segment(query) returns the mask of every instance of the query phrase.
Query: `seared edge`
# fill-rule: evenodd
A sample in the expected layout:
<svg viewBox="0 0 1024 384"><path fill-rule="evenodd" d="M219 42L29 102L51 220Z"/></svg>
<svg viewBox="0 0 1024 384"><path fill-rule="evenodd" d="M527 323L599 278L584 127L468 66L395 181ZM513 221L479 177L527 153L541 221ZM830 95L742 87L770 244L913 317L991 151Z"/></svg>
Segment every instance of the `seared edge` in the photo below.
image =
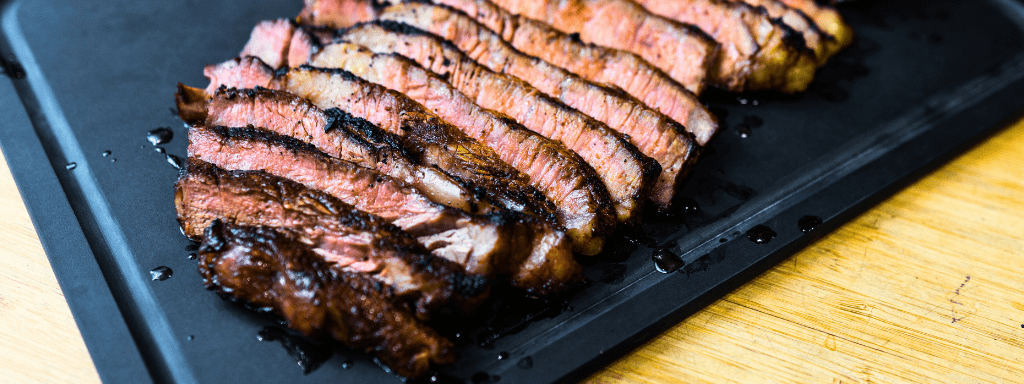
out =
<svg viewBox="0 0 1024 384"><path fill-rule="evenodd" d="M441 258L433 257L409 235L378 217L364 213L328 195L260 171L246 172L230 172L195 158L190 158L175 185L175 203L179 221L186 235L196 240L215 220L241 225L254 225L278 227L288 231L337 269L362 273L387 286L398 296L415 302L416 316L426 319L435 311L463 313L473 309L487 294L487 284L483 278L467 276L461 267Z"/></svg>
<svg viewBox="0 0 1024 384"><path fill-rule="evenodd" d="M267 227L242 227L216 221L206 230L199 249L199 271L205 287L218 292L221 296L281 316L290 327L310 337L330 336L349 347L371 353L402 376L417 377L426 374L432 364L451 364L457 360L454 344L417 320L407 310L393 303L392 296L377 283L360 274L347 272L334 268L294 237Z"/></svg>
<svg viewBox="0 0 1024 384"><path fill-rule="evenodd" d="M530 177L531 183L543 192L555 203L560 223L566 226L574 241L574 248L581 253L593 255L600 252L604 238L614 228L614 217L607 191L592 168L577 155L560 144L530 131L510 118L505 118L479 107L445 81L406 58L397 55L375 54L358 45L337 43L327 45L313 58L312 65L341 68L358 73L365 79L405 93L420 102L460 128L468 135L490 146L505 161Z"/></svg>

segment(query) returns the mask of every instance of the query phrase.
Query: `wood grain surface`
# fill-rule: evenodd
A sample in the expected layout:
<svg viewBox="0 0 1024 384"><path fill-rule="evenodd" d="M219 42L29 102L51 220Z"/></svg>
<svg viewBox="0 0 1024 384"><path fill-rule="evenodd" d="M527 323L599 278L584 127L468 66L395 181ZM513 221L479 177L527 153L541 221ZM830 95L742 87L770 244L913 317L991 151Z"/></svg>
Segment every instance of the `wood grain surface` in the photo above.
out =
<svg viewBox="0 0 1024 384"><path fill-rule="evenodd" d="M586 383L801 383L953 383L1024 382L1024 131L1024 119L902 191L588 379ZM0 309L0 382L93 383L99 380L4 161L0 170Z"/></svg>

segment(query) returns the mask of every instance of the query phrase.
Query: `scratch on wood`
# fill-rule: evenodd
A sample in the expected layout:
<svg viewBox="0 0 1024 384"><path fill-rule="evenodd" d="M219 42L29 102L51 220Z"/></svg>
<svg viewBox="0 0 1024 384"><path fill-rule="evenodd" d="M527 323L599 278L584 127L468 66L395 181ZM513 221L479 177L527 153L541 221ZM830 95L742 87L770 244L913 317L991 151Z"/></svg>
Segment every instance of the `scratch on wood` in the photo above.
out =
<svg viewBox="0 0 1024 384"><path fill-rule="evenodd" d="M951 308L951 323L956 323L965 319L967 315L957 316L957 305L962 306L964 305L960 302L953 299L955 298L950 298L948 302L952 303ZM954 292L955 296L959 296L961 294L961 290L965 288L966 284L971 280L971 276L969 275L965 278L964 282L959 285Z"/></svg>

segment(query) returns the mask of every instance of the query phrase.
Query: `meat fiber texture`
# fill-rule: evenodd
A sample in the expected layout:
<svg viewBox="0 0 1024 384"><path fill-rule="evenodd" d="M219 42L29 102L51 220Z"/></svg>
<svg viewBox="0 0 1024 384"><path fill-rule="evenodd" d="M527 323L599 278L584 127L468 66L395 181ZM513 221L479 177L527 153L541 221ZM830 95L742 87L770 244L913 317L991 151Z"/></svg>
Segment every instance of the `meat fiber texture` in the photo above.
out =
<svg viewBox="0 0 1024 384"><path fill-rule="evenodd" d="M638 2L653 13L681 22L691 23L699 27L713 37L723 46L715 81L717 86L733 91L776 90L787 93L794 93L806 90L814 76L818 62L812 50L808 49L802 35L780 21L771 19L763 8L755 8L745 3L720 0L638 0ZM602 0L615 3L625 3L633 0ZM599 0L585 0L591 2Z"/></svg>
<svg viewBox="0 0 1024 384"><path fill-rule="evenodd" d="M686 127L687 131L693 134L701 146L705 145L716 132L718 128L716 120L697 98L696 92L700 92L706 80L704 76L694 76L692 82L681 84L662 71L634 53L626 51L583 42L578 34L567 34L546 23L513 14L487 0L439 0L438 4L444 4L460 10L493 31L498 33L516 49L566 69L588 80L617 86L649 106L658 110Z"/></svg>
<svg viewBox="0 0 1024 384"><path fill-rule="evenodd" d="M223 296L281 316L289 326L310 337L329 336L352 348L373 354L401 376L416 377L426 374L432 364L450 364L456 362L456 351L453 343L419 321L376 282L359 273L351 273L332 267L300 241L286 233L265 227L246 227L227 224L217 221L206 230L199 249L199 271L207 288L218 292Z"/></svg>
<svg viewBox="0 0 1024 384"><path fill-rule="evenodd" d="M241 225L276 227L293 235L333 267L344 271L365 274L371 279L388 286L396 296L413 303L416 316L424 320L435 312L468 313L486 296L488 284L485 279L466 275L463 268L445 259L433 257L409 235L378 217L356 210L351 206L319 191L311 190L295 183L260 171L244 172L230 172L195 158L190 158L175 188L175 203L181 225L187 235L197 240L215 220ZM208 129L199 135L210 136L216 134Z"/></svg>
<svg viewBox="0 0 1024 384"><path fill-rule="evenodd" d="M419 161L439 168L454 177L473 183L475 189L496 204L511 210L525 212L555 223L555 207L541 192L529 185L528 177L504 162L493 150L474 140L418 103L399 93L361 79L350 72L304 67L276 75L273 69L257 58L250 57L230 60L221 64L208 66L204 72L211 81L205 92L212 94L221 86L244 88L260 87L283 90L309 100L323 109L338 108L373 123L382 129L401 138L403 147Z"/></svg>
<svg viewBox="0 0 1024 384"><path fill-rule="evenodd" d="M474 60L490 69L522 79L539 90L604 123L612 129L607 135L622 134L644 154L659 162L661 168L651 192L651 199L662 209L668 208L697 157L697 146L692 136L679 124L620 90L593 83L555 65L521 53L495 33L461 12L449 7L415 3L404 3L388 7L381 12L382 19L400 22L429 31L449 40ZM597 161L613 162L608 156L590 157L581 153L596 169L613 164L602 164ZM594 142L582 136L560 139L579 140L589 144ZM611 180L609 188L615 198L621 198L614 193ZM618 207L621 218L625 209L630 207ZM429 59L420 56L419 60Z"/></svg>
<svg viewBox="0 0 1024 384"><path fill-rule="evenodd" d="M462 130L467 135L489 146L506 162L530 177L530 182L555 203L559 222L573 239L574 250L582 254L594 255L602 250L603 238L615 227L615 220L607 190L593 169L581 158L562 144L539 135L506 116L482 109L445 81L406 58L395 55L377 55L357 45L332 44L324 47L291 47L303 51L318 51L314 57L300 62L287 61L292 66L308 63L318 67L340 68L357 74L364 79L404 93L433 111ZM247 51L242 53L259 57L265 61L281 62L287 52L268 50L263 52ZM255 39L268 34L259 32L268 28L291 29L290 25L284 21L273 23L259 23L252 35ZM279 34L278 39L290 39L286 34ZM300 28L295 34L304 33Z"/></svg>
<svg viewBox="0 0 1024 384"><path fill-rule="evenodd" d="M552 295L562 292L578 283L582 277L580 267L574 260L571 249L573 243L564 233L551 224L520 214L509 216L512 212L505 211L502 215L493 216L489 221L506 224L502 226L513 232L509 235L499 237L508 241L489 241L483 244L472 244L457 237L446 239L445 234L455 235L459 233L442 232L424 244L430 249L439 248L475 252L479 249L490 250L487 244L507 244L497 249L508 250L499 254L504 257L468 258L453 257L454 261L462 263L473 271L491 269L489 274L508 278L512 285L536 295ZM225 79L246 82L252 87L261 84L269 86L273 84L302 95L314 102L330 103L340 100L348 104L342 105L330 104L334 107L351 107L359 102L359 98L345 99L358 96L350 93L354 85L366 85L350 74L305 67L287 72L274 77L268 68L257 58L231 60L225 65L211 68L211 79L215 82ZM419 109L409 111L400 104L392 104L389 111L402 118L416 113L423 114ZM402 96L392 91L383 93L378 86L369 88L378 92L367 100L380 101L388 96ZM251 77L246 80L240 80L240 75L260 72L271 77ZM262 67L264 71L255 71L250 67ZM463 235L476 235L475 231L467 231ZM409 106L413 101L405 99L404 105ZM417 134L414 128L409 136ZM437 253L442 256L454 253ZM370 110L374 107L360 106Z"/></svg>
<svg viewBox="0 0 1024 384"><path fill-rule="evenodd" d="M252 89L220 88L211 96L204 91L179 84L176 96L179 115L189 124L236 127L256 126L309 143L333 157L375 170L414 186L432 201L471 213L487 213L495 208L486 201L486 196L477 196L471 185L459 181L438 168L419 163L410 157L401 145L399 138L362 119L336 108L324 111L303 98L284 92L266 89Z"/></svg>

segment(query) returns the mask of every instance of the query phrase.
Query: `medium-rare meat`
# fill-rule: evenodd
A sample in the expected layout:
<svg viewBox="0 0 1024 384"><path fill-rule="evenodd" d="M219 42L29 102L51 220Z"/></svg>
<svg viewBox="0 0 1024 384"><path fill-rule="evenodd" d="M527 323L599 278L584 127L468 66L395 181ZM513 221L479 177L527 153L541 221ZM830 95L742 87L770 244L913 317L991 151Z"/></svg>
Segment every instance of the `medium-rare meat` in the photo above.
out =
<svg viewBox="0 0 1024 384"><path fill-rule="evenodd" d="M281 316L290 327L310 337L331 337L352 348L372 354L403 377L415 377L425 375L432 364L450 364L456 361L456 351L453 343L417 320L405 309L395 303L389 292L363 274L346 272L332 267L300 241L289 235L266 227L241 227L218 222L207 229L199 248L199 272L207 289L216 290L221 296Z"/></svg>
<svg viewBox="0 0 1024 384"><path fill-rule="evenodd" d="M854 37L853 30L844 20L837 10L833 7L821 3L823 2L816 0L779 0L787 5L802 12L812 19L818 26L821 29L834 37L838 45L837 49L843 48L852 43Z"/></svg>
<svg viewBox="0 0 1024 384"><path fill-rule="evenodd" d="M514 286L539 295L555 294L577 281L579 268L571 254L570 243L565 235L550 225L520 214L504 213L476 216L431 202L412 188L399 181L368 169L335 159L296 139L253 128L224 128L193 126L189 133L189 155L224 168L234 170L261 170L327 193L356 208L381 217L412 235L433 254L460 264L470 273L511 279ZM540 258L543 262L528 263L529 258Z"/></svg>
<svg viewBox="0 0 1024 384"><path fill-rule="evenodd" d="M323 111L308 101L292 94L263 88L253 89L220 88L211 96L201 89L179 85L176 96L179 115L187 123L211 126L244 127L250 125L264 128L282 135L293 137L313 145L331 156L380 172L413 185L433 201L469 212L478 213L489 212L493 207L486 200L486 196L476 196L471 186L462 184L436 167L418 163L408 156L400 144L400 139L368 122L336 108Z"/></svg>
<svg viewBox="0 0 1024 384"><path fill-rule="evenodd" d="M808 49L802 35L780 21L771 19L763 8L755 8L745 3L722 0L636 0L651 12L671 19L696 25L713 37L722 45L722 57L717 70L716 85L735 91L776 90L787 93L801 92L809 86L817 67L817 59L812 51ZM604 0L624 3L634 0Z"/></svg>
<svg viewBox="0 0 1024 384"><path fill-rule="evenodd" d="M502 161L493 150L474 140L418 103L399 93L361 79L347 71L303 67L277 73L256 57L233 59L223 63L206 67L205 74L211 81L206 93L211 94L221 86L244 88L260 87L283 90L309 100L322 109L338 108L358 117L366 119L384 130L400 137L404 148L415 159L438 167L454 177L473 184L474 189L505 208L535 215L556 223L555 206L540 192L529 184L528 177Z"/></svg>
<svg viewBox="0 0 1024 384"><path fill-rule="evenodd" d="M615 215L607 190L593 169L581 158L562 144L539 135L513 120L483 109L445 81L406 58L395 55L378 55L354 44L333 44L325 47L309 62L316 67L340 68L357 74L364 79L404 93L461 129L468 135L491 147L506 162L530 177L530 182L547 196L556 206L559 222L563 224L574 241L574 250L589 255L599 253L603 246L604 236L610 233L615 224Z"/></svg>
<svg viewBox="0 0 1024 384"><path fill-rule="evenodd" d="M623 221L633 220L657 175L654 162L639 151L630 143L603 124L543 94L524 82L513 77L497 74L467 58L455 47L430 34L402 25L393 33L383 29L377 29L384 35L362 38L361 28L351 28L352 38L374 50L403 54L446 76L447 82L429 76L424 77L443 89L450 83L480 105L511 116L533 131L560 142L577 153L592 166L610 194L618 218ZM377 81L386 81L405 91L408 87L407 80L385 79L387 71L394 69L383 63L376 72L353 69L357 73L377 74ZM432 100L431 108L451 114L451 118L465 119L457 111L449 109L437 98L418 93L425 100ZM411 71L423 73L414 63L395 63L412 69L399 71L407 77ZM453 62L460 62L458 74L452 75L450 68L436 69L436 64L447 66ZM576 251L593 255L599 248L583 244ZM683 147L680 154L686 160L694 160L696 156ZM506 142L507 138L492 135L487 140L499 143ZM394 22L381 21L366 25L368 29L378 24L397 26ZM325 56L318 54L319 65L329 64ZM522 149L506 148L508 155L514 155ZM556 186L562 190L553 192L566 197L565 188ZM444 97L459 91L441 90ZM561 209L578 210L577 203ZM470 130L468 135L483 134ZM341 31L342 37L348 36L347 32ZM566 225L571 230L577 225ZM679 168L689 167L689 162ZM581 221L578 225L590 225ZM396 57L391 60L404 61Z"/></svg>
<svg viewBox="0 0 1024 384"><path fill-rule="evenodd" d="M497 5L516 13L545 22L565 32L578 34L582 40L604 46L634 52L664 71L681 84L696 84L692 90L699 95L703 89L703 79L712 75L718 60L719 52L718 44L709 36L697 28L653 15L636 5L618 4L605 10L584 7L578 2L571 2L570 9L562 14L548 14L540 2L494 1ZM359 22L368 20L367 16L375 14L378 1L356 0L305 0L305 7L298 19L300 24L329 26L335 28L343 28ZM344 13L336 12L340 8L353 9L359 11Z"/></svg>
<svg viewBox="0 0 1024 384"><path fill-rule="evenodd" d="M197 240L215 220L241 225L277 227L289 232L332 266L341 270L366 274L370 278L386 285L399 297L414 302L416 316L424 318L437 311L465 312L473 308L487 295L486 280L478 276L467 276L462 267L445 259L432 256L408 234L379 217L362 212L343 202L322 192L312 190L290 181L262 172L231 172L191 157L175 186L175 202L179 222L186 235Z"/></svg>
<svg viewBox="0 0 1024 384"><path fill-rule="evenodd" d="M638 55L627 51L585 43L578 36L565 33L546 23L513 14L487 0L438 0L438 3L449 5L466 13L485 26L498 33L516 49L566 69L588 80L614 85L681 124L696 137L698 144L705 145L718 129L717 122L692 91L700 91L705 79L686 84L679 83Z"/></svg>
<svg viewBox="0 0 1024 384"><path fill-rule="evenodd" d="M341 37L378 51L391 51L408 56L437 73L446 75L447 80L486 108L494 109L520 120L526 127L564 143L578 153L596 169L608 187L618 215L624 221L634 219L641 205L631 203L643 194L644 184L651 176L656 177L651 188L651 200L660 208L668 208L697 157L698 147L692 137L682 126L663 115L647 108L641 102L622 93L598 86L542 61L517 52L493 33L487 33L491 39L504 47L494 49L495 54L489 54L482 44L476 45L478 57L496 58L489 62L490 67L507 70L510 75L520 78L534 73L534 84L545 84L550 89L537 89L543 92L556 92L565 103L622 131L618 133L604 125L594 124L565 126L549 117L570 115L563 106L523 82L477 67L456 48L422 31L385 22L359 25L341 33ZM661 170L645 169L641 157L624 139L628 139L642 154L658 162ZM638 171L640 176L631 180L636 186L624 183L621 174L636 177ZM482 28L462 13L460 19ZM386 18L393 7L389 7L381 16ZM467 38L458 44L473 44ZM500 57L508 57L503 63Z"/></svg>

